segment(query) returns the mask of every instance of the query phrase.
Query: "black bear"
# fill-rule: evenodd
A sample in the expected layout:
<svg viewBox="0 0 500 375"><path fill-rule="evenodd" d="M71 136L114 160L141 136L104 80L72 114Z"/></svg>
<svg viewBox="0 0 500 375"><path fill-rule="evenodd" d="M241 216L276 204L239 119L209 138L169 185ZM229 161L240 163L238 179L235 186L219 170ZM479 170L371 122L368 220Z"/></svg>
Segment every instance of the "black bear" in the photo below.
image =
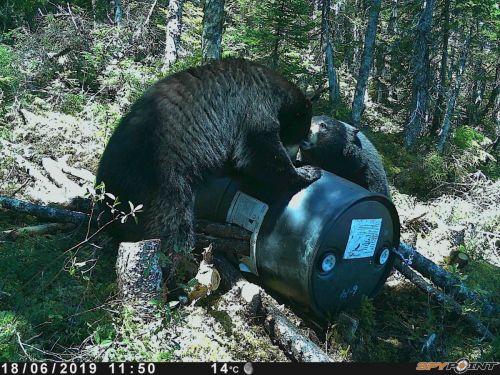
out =
<svg viewBox="0 0 500 375"><path fill-rule="evenodd" d="M390 198L390 194L386 174L379 154L371 142L356 127L323 115L313 117L311 121L311 127L309 139L301 144L300 151L300 158L299 165L314 165L353 182L372 192L383 194Z"/></svg>
<svg viewBox="0 0 500 375"><path fill-rule="evenodd" d="M134 205L143 204L144 209L136 226L132 220L124 225L116 225L111 234L121 241L135 241L147 238L161 238L164 251L170 254L179 250L189 250L194 246L193 215L194 197L196 190L208 176L229 168L261 181L272 181L275 187L285 189L303 187L320 177L319 170L311 167L295 168L287 153L286 146L297 147L308 135L311 122L311 104L297 86L289 82L285 78L261 65L241 59L226 59L176 73L158 82L143 95L122 119L110 139L102 156L98 170L96 184L105 183L105 191L118 197L121 202L131 201Z"/></svg>

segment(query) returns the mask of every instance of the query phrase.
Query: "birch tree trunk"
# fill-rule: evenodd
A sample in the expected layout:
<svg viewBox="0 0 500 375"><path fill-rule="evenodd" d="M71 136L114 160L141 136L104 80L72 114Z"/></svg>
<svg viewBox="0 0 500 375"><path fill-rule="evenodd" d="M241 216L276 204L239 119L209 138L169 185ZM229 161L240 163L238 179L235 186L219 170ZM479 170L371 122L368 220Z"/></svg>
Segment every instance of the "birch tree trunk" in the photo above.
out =
<svg viewBox="0 0 500 375"><path fill-rule="evenodd" d="M431 31L433 11L433 0L424 0L424 8L421 14L417 27L417 32L413 60L413 87L411 107L409 118L405 131L405 145L409 148L413 148L419 136L426 121L428 92L429 62L429 46L431 35Z"/></svg>
<svg viewBox="0 0 500 375"><path fill-rule="evenodd" d="M352 122L354 126L359 127L361 116L364 109L364 100L370 71L372 66L373 58L373 53L375 45L376 34L381 4L381 0L373 0L370 9L368 23L365 35L365 40L361 63L359 71L355 93L352 108Z"/></svg>
<svg viewBox="0 0 500 375"><path fill-rule="evenodd" d="M221 59L222 53L221 45L224 19L224 10L225 0L205 0L203 21L202 42L202 58L204 62Z"/></svg>
<svg viewBox="0 0 500 375"><path fill-rule="evenodd" d="M166 23L164 62L163 63L162 71L166 71L177 61L180 45L182 26L182 19L184 0L168 0L168 8L167 6L168 13Z"/></svg>
<svg viewBox="0 0 500 375"><path fill-rule="evenodd" d="M443 152L450 130L453 117L458 96L460 92L461 83L465 69L467 59L467 55L471 40L472 28L462 48L458 69L456 73L455 81L448 99L446 110L444 117L441 131L439 137L437 148L438 152L441 153Z"/></svg>

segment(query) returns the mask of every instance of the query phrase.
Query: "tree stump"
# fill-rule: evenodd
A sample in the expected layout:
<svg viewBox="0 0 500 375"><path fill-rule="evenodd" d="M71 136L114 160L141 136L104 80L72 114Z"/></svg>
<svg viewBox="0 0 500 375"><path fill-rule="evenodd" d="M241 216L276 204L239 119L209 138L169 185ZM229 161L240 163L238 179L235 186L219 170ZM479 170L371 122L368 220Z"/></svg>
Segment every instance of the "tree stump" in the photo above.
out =
<svg viewBox="0 0 500 375"><path fill-rule="evenodd" d="M161 244L160 240L156 239L131 243L123 242L119 246L116 268L119 294L123 301L125 306L131 307L140 315L147 317L154 312L154 305L150 302L158 299L160 295L160 289L162 278L162 274L158 255L160 250Z"/></svg>

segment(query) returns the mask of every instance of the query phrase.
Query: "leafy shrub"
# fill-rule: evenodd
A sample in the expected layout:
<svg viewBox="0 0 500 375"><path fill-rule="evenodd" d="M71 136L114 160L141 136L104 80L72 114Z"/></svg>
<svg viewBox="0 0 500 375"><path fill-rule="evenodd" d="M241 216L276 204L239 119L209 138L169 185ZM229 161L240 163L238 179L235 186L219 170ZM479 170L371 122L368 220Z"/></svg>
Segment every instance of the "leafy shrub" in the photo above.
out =
<svg viewBox="0 0 500 375"><path fill-rule="evenodd" d="M61 111L66 114L71 115L76 115L81 112L84 108L86 101L86 97L82 94L68 94L64 96L63 101L61 105Z"/></svg>
<svg viewBox="0 0 500 375"><path fill-rule="evenodd" d="M23 336L30 331L29 324L24 320L18 318L12 311L0 311L0 362L9 362L27 360L22 354L20 346L19 348L18 338Z"/></svg>
<svg viewBox="0 0 500 375"><path fill-rule="evenodd" d="M0 95L0 99L3 95L4 97L9 98L14 95L18 88L20 79L17 72L17 69L15 69L16 62L16 58L12 49L6 45L0 44L0 92L4 93Z"/></svg>
<svg viewBox="0 0 500 375"><path fill-rule="evenodd" d="M474 129L470 127L466 126L459 126L455 131L453 139L453 143L460 149L464 150L470 148L474 145L474 142L481 142L485 139L484 135L483 135Z"/></svg>

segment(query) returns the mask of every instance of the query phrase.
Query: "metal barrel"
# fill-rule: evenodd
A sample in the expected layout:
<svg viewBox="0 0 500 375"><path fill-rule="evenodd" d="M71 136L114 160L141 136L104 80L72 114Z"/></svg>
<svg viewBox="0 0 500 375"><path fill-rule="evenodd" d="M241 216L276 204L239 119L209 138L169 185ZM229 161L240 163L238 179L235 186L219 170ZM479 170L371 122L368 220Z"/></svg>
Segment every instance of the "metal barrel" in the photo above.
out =
<svg viewBox="0 0 500 375"><path fill-rule="evenodd" d="M382 195L372 193L353 183L323 170L321 178L299 191L278 192L265 186L252 184L228 178L212 179L197 192L195 207L196 218L240 225L252 232L250 257L241 261L259 278L262 284L294 302L309 308L321 317L326 318L335 311L358 304L363 296L372 297L381 289L391 270L394 260L391 249L399 245L400 225L396 209L390 200Z"/></svg>

